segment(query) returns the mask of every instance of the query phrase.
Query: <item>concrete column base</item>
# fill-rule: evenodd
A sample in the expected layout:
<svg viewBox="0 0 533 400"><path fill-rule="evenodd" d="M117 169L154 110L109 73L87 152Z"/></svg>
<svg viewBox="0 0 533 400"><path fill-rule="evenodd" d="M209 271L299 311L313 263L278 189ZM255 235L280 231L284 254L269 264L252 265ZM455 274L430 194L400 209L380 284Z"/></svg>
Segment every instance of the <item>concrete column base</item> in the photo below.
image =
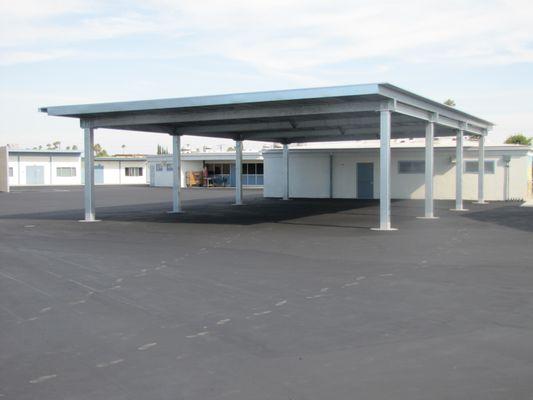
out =
<svg viewBox="0 0 533 400"><path fill-rule="evenodd" d="M82 219L84 220L78 220L78 222L85 223L90 223L99 222L102 220L93 219L95 220L88 220Z"/></svg>
<svg viewBox="0 0 533 400"><path fill-rule="evenodd" d="M431 220L435 219L439 219L439 217L435 216L419 216L415 218L420 219L427 219Z"/></svg>
<svg viewBox="0 0 533 400"><path fill-rule="evenodd" d="M184 211L167 211L167 214L180 214L184 213Z"/></svg>
<svg viewBox="0 0 533 400"><path fill-rule="evenodd" d="M489 202L483 201L477 201L472 204L489 204Z"/></svg>
<svg viewBox="0 0 533 400"><path fill-rule="evenodd" d="M453 208L449 210L451 211L455 211L460 212L469 211L469 209L461 208L460 209L456 208Z"/></svg>
<svg viewBox="0 0 533 400"><path fill-rule="evenodd" d="M379 228L370 228L370 230L375 231L398 231L398 228L381 228L377 227Z"/></svg>

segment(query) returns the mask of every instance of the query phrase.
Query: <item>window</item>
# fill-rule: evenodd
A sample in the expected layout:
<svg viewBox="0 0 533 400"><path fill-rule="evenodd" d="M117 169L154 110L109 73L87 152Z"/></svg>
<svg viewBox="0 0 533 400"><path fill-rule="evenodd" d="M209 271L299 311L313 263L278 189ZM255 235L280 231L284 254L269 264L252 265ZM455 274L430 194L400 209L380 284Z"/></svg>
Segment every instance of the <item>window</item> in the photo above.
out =
<svg viewBox="0 0 533 400"><path fill-rule="evenodd" d="M243 185L263 185L263 163L256 163L248 162L243 164Z"/></svg>
<svg viewBox="0 0 533 400"><path fill-rule="evenodd" d="M478 166L479 164L477 160L475 161L465 161L464 166L464 172L467 173L478 173ZM495 163L492 159L491 161L485 161L484 170L485 174L494 174L495 172Z"/></svg>
<svg viewBox="0 0 533 400"><path fill-rule="evenodd" d="M143 168L141 167L126 167L125 170L125 175L128 176L143 176Z"/></svg>
<svg viewBox="0 0 533 400"><path fill-rule="evenodd" d="M230 173L230 164L222 164L222 173L226 175L229 175Z"/></svg>
<svg viewBox="0 0 533 400"><path fill-rule="evenodd" d="M59 177L72 177L76 176L76 168L74 167L57 167L56 172L56 176Z"/></svg>
<svg viewBox="0 0 533 400"><path fill-rule="evenodd" d="M9 177L13 177L14 173L13 171L13 167L9 167Z"/></svg>
<svg viewBox="0 0 533 400"><path fill-rule="evenodd" d="M166 166L166 170L169 171L173 171L173 164L167 164Z"/></svg>
<svg viewBox="0 0 533 400"><path fill-rule="evenodd" d="M156 166L156 171L163 171L163 165L159 163L157 163Z"/></svg>
<svg viewBox="0 0 533 400"><path fill-rule="evenodd" d="M398 164L398 173L401 174L423 174L425 171L425 161L399 161Z"/></svg>

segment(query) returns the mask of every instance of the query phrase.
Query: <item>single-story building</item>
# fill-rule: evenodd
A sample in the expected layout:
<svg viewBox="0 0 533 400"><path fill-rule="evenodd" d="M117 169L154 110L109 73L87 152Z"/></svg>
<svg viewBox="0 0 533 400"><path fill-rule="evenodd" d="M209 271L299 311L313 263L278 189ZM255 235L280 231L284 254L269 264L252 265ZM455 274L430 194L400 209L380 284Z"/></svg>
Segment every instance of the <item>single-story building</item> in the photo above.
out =
<svg viewBox="0 0 533 400"><path fill-rule="evenodd" d="M215 186L235 187L236 182L235 161L235 153L231 152L197 152L195 153L182 153L181 158L181 187L191 186L190 182L187 178L188 174L193 173L202 173L205 167L207 170L207 175ZM173 166L172 155L155 155L153 156L147 156L150 173L150 185L158 187L172 187L173 183ZM250 187L262 187L264 178L263 167L263 159L260 152L243 152L242 175L242 185Z"/></svg>
<svg viewBox="0 0 533 400"><path fill-rule="evenodd" d="M96 185L118 185L123 184L134 185L138 184L145 185L149 183L149 175L147 169L147 161L146 157L118 156L112 157L95 157L94 166L94 180ZM83 184L84 179L81 180Z"/></svg>
<svg viewBox="0 0 533 400"><path fill-rule="evenodd" d="M84 165L81 151L65 150L51 150L13 149L6 146L0 148L0 191L9 191L9 186L57 186L84 185ZM120 156L116 157L95 157L94 170L95 184L99 185L140 184L148 184L147 163L146 157L132 156Z"/></svg>
<svg viewBox="0 0 533 400"><path fill-rule="evenodd" d="M7 172L9 186L50 185L81 185L81 152L69 150L35 150L13 149L6 147L2 150L7 154L7 158L0 166L0 170Z"/></svg>
<svg viewBox="0 0 533 400"><path fill-rule="evenodd" d="M289 196L304 198L351 198L370 199L379 198L379 141L375 140L295 146L289 148ZM485 199L490 201L503 200L522 200L531 197L531 157L527 155L531 150L529 146L511 145L486 145L485 154ZM423 139L391 139L391 197L398 199L425 199L425 143ZM455 138L437 138L434 143L434 199L455 199L456 161L456 147ZM474 200L478 199L478 142L474 140L464 140L464 158L462 168L464 176L462 184L464 200ZM282 197L284 176L282 150L270 150L263 153L265 167L264 197Z"/></svg>

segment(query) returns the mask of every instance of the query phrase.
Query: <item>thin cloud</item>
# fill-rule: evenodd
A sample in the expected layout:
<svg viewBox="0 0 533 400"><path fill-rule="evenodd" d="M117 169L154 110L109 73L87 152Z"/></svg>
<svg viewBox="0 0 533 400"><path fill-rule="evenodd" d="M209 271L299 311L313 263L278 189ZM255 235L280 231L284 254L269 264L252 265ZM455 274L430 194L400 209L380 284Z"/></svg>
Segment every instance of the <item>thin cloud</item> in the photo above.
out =
<svg viewBox="0 0 533 400"><path fill-rule="evenodd" d="M76 55L76 52L67 50L58 50L54 51L41 51L43 52L35 51L20 51L8 52L0 54L0 65L4 65L4 66L17 64L37 62L54 60L55 59L71 57Z"/></svg>
<svg viewBox="0 0 533 400"><path fill-rule="evenodd" d="M432 62L444 60L453 63L507 63L530 62L533 58L531 21L532 11L529 2L520 0L431 2L418 0L408 2L342 1L233 1L151 0L124 3L124 8L108 2L41 2L26 0L22 4L4 5L3 30L0 46L15 47L17 51L32 51L28 47L40 45L72 49L90 40L96 41L151 33L156 39L176 40L175 47L186 50L193 55L216 55L248 64L259 69L280 73L293 73L300 70L349 61L386 57L408 62ZM145 57L159 57L147 50Z"/></svg>

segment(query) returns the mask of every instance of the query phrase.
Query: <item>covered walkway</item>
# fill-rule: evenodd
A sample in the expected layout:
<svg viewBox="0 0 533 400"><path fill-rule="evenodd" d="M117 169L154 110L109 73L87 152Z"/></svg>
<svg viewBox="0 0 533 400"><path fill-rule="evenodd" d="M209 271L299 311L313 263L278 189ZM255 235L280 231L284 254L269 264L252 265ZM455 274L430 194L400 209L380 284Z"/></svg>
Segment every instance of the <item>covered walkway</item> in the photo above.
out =
<svg viewBox="0 0 533 400"><path fill-rule="evenodd" d="M236 175L235 204L243 205L242 178L242 140L255 140L282 143L284 160L283 198L288 200L289 169L289 143L305 142L380 139L380 147L379 230L392 230L390 214L390 138L406 138L425 137L425 210L423 218L435 218L433 194L433 141L436 136L457 136L456 165L462 165L462 145L465 134L479 137L479 167L484 165L484 139L492 125L487 121L389 84L358 85L183 98L50 107L40 108L49 115L78 118L84 131L85 150L92 148L94 143L94 130L103 128L162 133L173 135L173 213L182 212L180 189L180 140L182 135L235 139L236 157ZM85 151L85 222L95 221L93 153ZM462 211L462 168L457 168L455 210ZM478 203L484 203L483 189L484 171L482 166L478 173Z"/></svg>

